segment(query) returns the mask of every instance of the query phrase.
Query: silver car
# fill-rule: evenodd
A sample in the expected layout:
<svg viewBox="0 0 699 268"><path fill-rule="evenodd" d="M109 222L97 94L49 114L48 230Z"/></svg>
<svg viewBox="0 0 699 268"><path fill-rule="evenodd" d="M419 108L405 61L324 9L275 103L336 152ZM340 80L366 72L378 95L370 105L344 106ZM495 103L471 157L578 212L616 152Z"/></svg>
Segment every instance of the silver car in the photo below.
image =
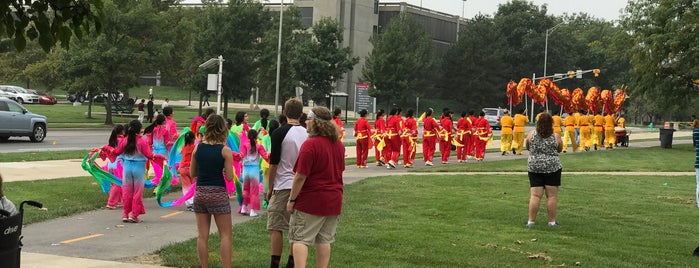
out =
<svg viewBox="0 0 699 268"><path fill-rule="evenodd" d="M0 85L0 91L4 91L5 93L9 94L11 99L13 99L18 102L23 104L26 103L30 103L39 104L39 95L31 93L25 89L21 87L17 86L5 85Z"/></svg>
<svg viewBox="0 0 699 268"><path fill-rule="evenodd" d="M500 119L504 114L504 109L500 108L483 108L482 110L485 114L485 118L489 123L492 129L501 129Z"/></svg>
<svg viewBox="0 0 699 268"><path fill-rule="evenodd" d="M0 123L0 141L7 141L12 136L28 136L32 142L42 142L46 136L47 130L47 121L45 116L32 113L20 104L6 97L0 97Z"/></svg>

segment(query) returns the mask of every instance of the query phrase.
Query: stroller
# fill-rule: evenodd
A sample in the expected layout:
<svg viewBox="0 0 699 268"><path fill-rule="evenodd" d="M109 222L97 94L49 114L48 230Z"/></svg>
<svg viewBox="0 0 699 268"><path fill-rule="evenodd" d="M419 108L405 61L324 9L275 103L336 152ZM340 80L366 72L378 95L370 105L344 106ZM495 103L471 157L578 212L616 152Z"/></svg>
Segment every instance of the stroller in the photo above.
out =
<svg viewBox="0 0 699 268"><path fill-rule="evenodd" d="M11 216L9 212L0 209L0 229L0 267L5 267L9 268L20 267L20 256L22 244L21 240L22 238L21 234L24 208L25 203L35 207L42 208L42 204L36 201L29 200L21 202L18 214Z"/></svg>
<svg viewBox="0 0 699 268"><path fill-rule="evenodd" d="M616 142L615 147L620 147L618 146L624 147L628 147L629 139L629 132L624 128L615 128L615 130Z"/></svg>

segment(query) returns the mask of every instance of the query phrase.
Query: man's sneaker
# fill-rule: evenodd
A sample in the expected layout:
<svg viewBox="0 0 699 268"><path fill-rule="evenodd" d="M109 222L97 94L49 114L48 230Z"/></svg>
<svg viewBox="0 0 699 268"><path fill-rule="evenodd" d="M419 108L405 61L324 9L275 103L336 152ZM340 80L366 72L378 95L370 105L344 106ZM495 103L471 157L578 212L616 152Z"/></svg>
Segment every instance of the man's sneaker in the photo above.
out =
<svg viewBox="0 0 699 268"><path fill-rule="evenodd" d="M506 153L504 150L502 153L503 156L507 154Z"/></svg>
<svg viewBox="0 0 699 268"><path fill-rule="evenodd" d="M433 166L433 163L430 161L428 161L424 163L426 164L424 165L429 166Z"/></svg>
<svg viewBox="0 0 699 268"><path fill-rule="evenodd" d="M245 205L241 207L239 214L247 215L248 213L248 212Z"/></svg>
<svg viewBox="0 0 699 268"><path fill-rule="evenodd" d="M191 206L187 206L186 211L194 212L192 211L194 211L193 206L189 205Z"/></svg>
<svg viewBox="0 0 699 268"><path fill-rule="evenodd" d="M529 223L529 222L524 225L528 228L530 228L534 227L535 223L533 222Z"/></svg>
<svg viewBox="0 0 699 268"><path fill-rule="evenodd" d="M561 225L557 222L552 222L554 223L548 223L548 226L551 227L557 227Z"/></svg>
<svg viewBox="0 0 699 268"><path fill-rule="evenodd" d="M594 144L594 150L597 150L597 146L598 145Z"/></svg>
<svg viewBox="0 0 699 268"><path fill-rule="evenodd" d="M512 149L513 156L514 155L516 154L516 149Z"/></svg>
<svg viewBox="0 0 699 268"><path fill-rule="evenodd" d="M249 215L251 217L256 217L259 215L252 209L251 208Z"/></svg>
<svg viewBox="0 0 699 268"><path fill-rule="evenodd" d="M396 162L393 162L392 160L388 162L389 167L394 169L396 168L395 163Z"/></svg>

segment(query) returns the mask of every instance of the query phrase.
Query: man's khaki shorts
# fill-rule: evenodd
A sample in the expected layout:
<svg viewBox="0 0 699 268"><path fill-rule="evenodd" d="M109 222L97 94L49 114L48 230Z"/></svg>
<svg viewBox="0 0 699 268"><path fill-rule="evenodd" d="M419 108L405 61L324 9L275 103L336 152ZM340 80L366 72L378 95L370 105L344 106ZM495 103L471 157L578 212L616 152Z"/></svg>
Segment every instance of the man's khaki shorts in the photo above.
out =
<svg viewBox="0 0 699 268"><path fill-rule="evenodd" d="M307 245L320 244L329 244L335 242L336 231L338 220L338 216L318 216L295 210L291 216L291 219L289 233L289 243L298 243Z"/></svg>
<svg viewBox="0 0 699 268"><path fill-rule="evenodd" d="M289 231L290 213L287 211L286 207L289 197L291 189L285 190L274 190L272 193L267 210L268 216L267 229L273 231Z"/></svg>

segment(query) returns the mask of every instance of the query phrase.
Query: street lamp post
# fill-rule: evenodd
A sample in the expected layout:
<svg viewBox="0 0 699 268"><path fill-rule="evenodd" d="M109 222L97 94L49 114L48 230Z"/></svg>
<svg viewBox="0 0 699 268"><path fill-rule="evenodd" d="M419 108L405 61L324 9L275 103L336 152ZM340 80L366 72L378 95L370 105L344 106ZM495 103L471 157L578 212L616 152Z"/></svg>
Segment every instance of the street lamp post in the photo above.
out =
<svg viewBox="0 0 699 268"><path fill-rule="evenodd" d="M275 98L275 110L274 114L275 118L278 117L279 96L280 86L280 79L281 57L282 34L283 16L284 0L280 0L280 19L279 23L278 42L277 64L276 75Z"/></svg>
<svg viewBox="0 0 699 268"><path fill-rule="evenodd" d="M465 4L467 0L462 0L462 13L461 18L458 18L457 19L456 39L456 42L458 42L460 29L460 22L462 17L463 19L465 16Z"/></svg>
<svg viewBox="0 0 699 268"><path fill-rule="evenodd" d="M544 59L543 76L545 77L547 74L547 64L548 44L548 38L550 33L552 32L564 23L565 22L562 22L558 24L551 28L546 30L545 39L545 52Z"/></svg>
<svg viewBox="0 0 699 268"><path fill-rule="evenodd" d="M222 76L223 64L224 60L222 55L219 55L218 58L212 58L203 63L199 65L199 68L208 68L212 67L216 64L218 64L217 87L216 86L217 92L217 109L216 113L220 115L221 115L221 106L222 84Z"/></svg>

